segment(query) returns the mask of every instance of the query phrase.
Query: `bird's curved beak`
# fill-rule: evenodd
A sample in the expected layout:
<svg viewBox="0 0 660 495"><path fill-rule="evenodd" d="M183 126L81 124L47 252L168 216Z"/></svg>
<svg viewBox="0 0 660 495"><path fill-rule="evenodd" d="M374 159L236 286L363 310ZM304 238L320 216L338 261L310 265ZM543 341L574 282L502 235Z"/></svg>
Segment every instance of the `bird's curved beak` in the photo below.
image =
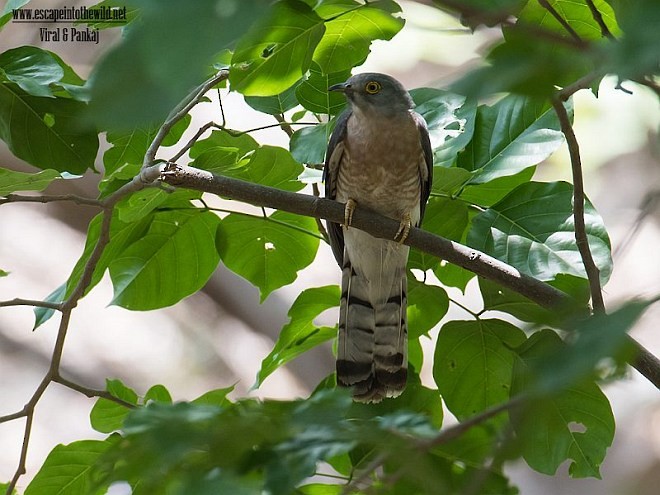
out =
<svg viewBox="0 0 660 495"><path fill-rule="evenodd" d="M351 86L351 85L346 82L342 83L341 83L333 85L328 88L328 91L337 91L344 92L344 93L350 90Z"/></svg>

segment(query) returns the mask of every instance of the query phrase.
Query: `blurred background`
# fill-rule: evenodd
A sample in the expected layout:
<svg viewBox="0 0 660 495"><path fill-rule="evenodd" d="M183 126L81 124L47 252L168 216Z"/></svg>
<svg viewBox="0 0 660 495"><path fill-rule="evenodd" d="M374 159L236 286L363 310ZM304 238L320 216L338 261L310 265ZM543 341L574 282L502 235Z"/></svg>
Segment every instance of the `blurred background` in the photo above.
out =
<svg viewBox="0 0 660 495"><path fill-rule="evenodd" d="M295 297L305 288L339 283L340 274L328 246L322 244L315 262L301 273L295 283L274 293L261 305L257 289L221 266L203 290L172 307L153 312L132 312L108 305L113 293L108 276L86 297L74 313L63 358L62 375L92 388L104 388L105 378L118 378L142 394L155 383L165 384L176 400L191 399L211 389L235 385L234 397L251 396L288 399L307 395L318 382L333 371L334 363L329 343L275 372L258 390L250 390L262 359L270 352ZM657 98L647 89L630 84L631 95L615 89L616 81L604 80L597 99L585 90L575 96L575 129L581 146L587 194L603 217L613 244L614 274L604 291L609 310L632 297L660 295L660 145L658 139L660 115ZM521 462L506 469L523 494L655 494L660 480L660 396L655 388L632 369L625 379L605 387L617 420L617 434L602 469L603 480L569 480L565 464L555 478L535 473ZM11 273L0 281L0 301L20 297L40 300L65 281L83 249L88 221L98 212L94 208L66 203L10 204L0 206L0 268ZM409 87L428 86L442 87L476 65L488 45L499 38L499 30L483 28L472 34L451 17L423 2L400 0L407 26L390 42L374 42L369 60L358 71L388 72ZM33 333L34 316L30 307L0 308L0 416L21 410L48 368L58 321L54 318ZM19 484L24 488L55 444L99 437L90 427L88 416L94 401L53 383L39 403L29 448L28 473ZM0 51L24 45L36 45L56 52L85 79L94 64L118 40L120 32L102 31L100 43L40 43L38 25L9 23L0 35ZM0 425L0 481L8 481L16 470L25 422L20 420ZM243 130L274 123L269 116L256 113L244 104L240 95L221 93L229 127ZM660 355L660 305L654 305L633 330L631 334L656 355ZM80 180L56 182L47 192L95 197L100 176L90 173ZM538 180L570 180L570 166L565 148L538 167ZM209 120L220 120L216 94L211 102L196 107L190 134ZM260 142L288 147L288 138L280 129L273 129L252 134ZM482 305L473 280L464 295L450 288L450 294L476 310ZM12 156L0 141L0 166L23 171L35 171ZM27 7L90 6L97 2L36 0ZM423 380L427 386L435 387L431 378L432 352L427 352ZM321 315L318 323L333 325L338 317L336 308ZM454 306L445 319L464 317ZM160 151L163 159L175 154L175 148ZM232 203L232 209L250 208Z"/></svg>

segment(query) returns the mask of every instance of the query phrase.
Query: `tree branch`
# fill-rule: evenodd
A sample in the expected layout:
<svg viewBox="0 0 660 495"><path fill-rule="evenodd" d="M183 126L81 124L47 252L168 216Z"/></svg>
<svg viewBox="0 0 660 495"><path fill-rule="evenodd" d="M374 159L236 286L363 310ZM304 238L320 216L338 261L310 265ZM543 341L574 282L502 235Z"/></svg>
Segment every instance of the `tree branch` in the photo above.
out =
<svg viewBox="0 0 660 495"><path fill-rule="evenodd" d="M335 201L281 190L232 178L214 175L206 171L170 163L163 169L161 180L170 185L193 189L248 203L253 205L277 209L301 215L343 223L344 219L344 205ZM549 285L520 272L516 269L484 253L417 228L412 228L405 244L443 259L512 290L546 308L558 311L587 308L576 308L574 300L564 293ZM393 239L399 227L398 222L378 214L369 212L358 208L353 215L352 226L379 238ZM629 363L660 389L660 361L631 338L638 356Z"/></svg>
<svg viewBox="0 0 660 495"><path fill-rule="evenodd" d="M583 43L582 38L578 34L572 27L559 13L547 0L538 0L538 3L552 15L571 36L575 41L577 43Z"/></svg>
<svg viewBox="0 0 660 495"><path fill-rule="evenodd" d="M562 132L566 139L569 151L572 169L574 194L573 199L573 212L576 243L586 271L589 283L592 302L595 312L604 314L605 310L599 276L599 271L593 259L589 246L584 216L585 195L581 161L578 142L574 132L566 109L559 98L553 98L552 104L559 120Z"/></svg>

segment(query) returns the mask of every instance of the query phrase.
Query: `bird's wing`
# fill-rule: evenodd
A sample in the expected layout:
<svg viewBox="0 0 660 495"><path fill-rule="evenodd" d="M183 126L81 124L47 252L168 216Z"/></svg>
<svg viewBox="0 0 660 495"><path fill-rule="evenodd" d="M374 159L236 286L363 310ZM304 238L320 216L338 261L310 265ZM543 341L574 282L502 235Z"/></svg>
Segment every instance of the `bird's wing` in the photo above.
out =
<svg viewBox="0 0 660 495"><path fill-rule="evenodd" d="M338 173L344 150L344 140L346 136L347 122L351 114L351 110L347 110L340 115L330 139L326 154L326 158L323 176L325 183L325 197L329 199L336 199L336 188ZM343 232L340 224L328 221L327 228L329 236L329 240L335 257L339 266L343 266L344 240Z"/></svg>
<svg viewBox="0 0 660 495"><path fill-rule="evenodd" d="M415 112L411 112L416 123L420 138L424 159L424 163L420 164L420 225L423 218L427 201L429 197L432 185L433 167L433 153L426 123L422 116Z"/></svg>

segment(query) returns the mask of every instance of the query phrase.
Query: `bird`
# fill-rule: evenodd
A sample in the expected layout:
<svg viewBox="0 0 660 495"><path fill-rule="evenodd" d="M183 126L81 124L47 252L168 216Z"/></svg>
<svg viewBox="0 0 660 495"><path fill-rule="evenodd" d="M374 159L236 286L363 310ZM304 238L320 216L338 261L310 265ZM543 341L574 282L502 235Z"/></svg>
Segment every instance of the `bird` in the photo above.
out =
<svg viewBox="0 0 660 495"><path fill-rule="evenodd" d="M343 83L332 85L327 90L343 92L349 105L338 117L327 147L324 168L325 197L345 203L344 224L327 221L328 238L335 258L342 270L342 281L338 333L336 372L338 386L351 387L355 402L376 403L387 397L397 397L404 391L407 379L407 262L410 248L404 242L413 226L420 226L432 184L433 154L426 122L422 116L414 111L414 103L409 93L399 81L389 75L378 73L362 73L352 76ZM392 240L376 238L350 225L355 209L379 213L400 222L398 231Z"/></svg>

